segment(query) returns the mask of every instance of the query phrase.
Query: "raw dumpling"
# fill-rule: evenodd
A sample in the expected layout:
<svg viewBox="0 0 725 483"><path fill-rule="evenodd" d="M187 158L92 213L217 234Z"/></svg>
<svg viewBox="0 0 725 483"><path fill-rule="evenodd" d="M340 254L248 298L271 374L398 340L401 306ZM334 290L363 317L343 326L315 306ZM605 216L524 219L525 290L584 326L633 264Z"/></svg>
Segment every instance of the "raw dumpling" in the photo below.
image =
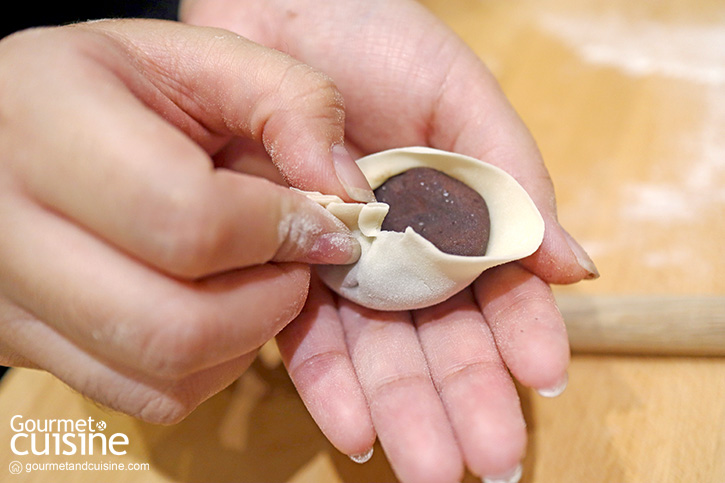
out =
<svg viewBox="0 0 725 483"><path fill-rule="evenodd" d="M340 295L365 307L381 310L405 310L421 308L444 301L470 284L485 270L494 266L525 257L533 253L543 241L544 222L533 202L521 186L507 173L499 168L470 157L424 147L412 147L388 150L359 159L358 164L373 188L377 189L387 180L410 169L421 167L433 168L461 181L479 193L486 203L490 220L490 230L484 256L467 256L445 253L410 227L401 232L381 230L381 226L389 208L385 203L344 203L339 197L305 192L348 226L361 244L362 252L358 261L350 265L321 265L316 269L323 282Z"/></svg>

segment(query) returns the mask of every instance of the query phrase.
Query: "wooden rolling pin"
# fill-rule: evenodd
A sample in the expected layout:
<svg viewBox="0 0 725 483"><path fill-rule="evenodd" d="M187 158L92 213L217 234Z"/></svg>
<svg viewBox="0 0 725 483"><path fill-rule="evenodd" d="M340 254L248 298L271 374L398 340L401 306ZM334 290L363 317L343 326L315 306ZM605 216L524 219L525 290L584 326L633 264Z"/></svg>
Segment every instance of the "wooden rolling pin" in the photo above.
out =
<svg viewBox="0 0 725 483"><path fill-rule="evenodd" d="M579 295L557 294L556 298L568 329L572 351L582 353L607 353L657 355L711 356L725 356L725 296L633 295Z"/></svg>

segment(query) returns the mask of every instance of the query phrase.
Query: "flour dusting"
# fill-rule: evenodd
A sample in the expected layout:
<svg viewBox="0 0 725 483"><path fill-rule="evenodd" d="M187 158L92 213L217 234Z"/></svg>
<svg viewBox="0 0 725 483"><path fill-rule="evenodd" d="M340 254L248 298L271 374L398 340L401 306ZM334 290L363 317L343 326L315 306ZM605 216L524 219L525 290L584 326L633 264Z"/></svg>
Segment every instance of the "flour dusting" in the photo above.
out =
<svg viewBox="0 0 725 483"><path fill-rule="evenodd" d="M652 21L626 19L615 15L595 17L569 16L548 13L541 15L541 26L550 33L561 39L577 52L585 62L616 68L632 76L660 75L707 85L725 85L725 28L721 25L679 25L663 24Z"/></svg>
<svg viewBox="0 0 725 483"><path fill-rule="evenodd" d="M658 172L666 167L663 163L654 164L648 178L622 186L622 213L625 219L663 223L687 223L715 213L722 213L725 208L725 105L725 29L722 25L708 24L670 24L613 14L600 16L563 14L543 11L539 17L540 27L569 46L581 60L592 65L612 68L629 77L638 78L654 76L685 82L692 85L687 90L692 96L677 99L663 98L660 102L700 103L701 113L698 123L685 132L661 133L675 149L668 168L678 171L676 178L663 181Z"/></svg>
<svg viewBox="0 0 725 483"><path fill-rule="evenodd" d="M624 203L623 212L626 217L631 219L657 221L670 223L694 221L710 214L725 213L725 134L725 88L709 88L705 94L708 101L703 113L702 122L698 128L685 135L679 134L678 144L684 153L690 153L689 157L676 160L681 172L677 180L666 183L648 182L631 184L623 186Z"/></svg>

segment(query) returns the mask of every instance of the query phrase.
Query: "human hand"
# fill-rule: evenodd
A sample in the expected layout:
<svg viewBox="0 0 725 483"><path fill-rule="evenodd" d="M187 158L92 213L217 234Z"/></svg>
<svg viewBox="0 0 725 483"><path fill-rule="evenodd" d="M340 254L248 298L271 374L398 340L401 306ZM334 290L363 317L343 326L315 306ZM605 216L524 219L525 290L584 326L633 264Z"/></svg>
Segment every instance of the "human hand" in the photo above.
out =
<svg viewBox="0 0 725 483"><path fill-rule="evenodd" d="M346 145L359 155L402 146L426 145L473 156L504 168L524 186L536 203L547 225L541 248L526 260L489 270L468 291L436 307L408 313L383 313L366 310L342 300L337 304L324 287L316 286L302 314L277 337L287 367L313 417L334 445L348 455L366 453L377 435L398 477L404 481L456 481L464 465L481 476L514 475L526 445L525 425L510 372L523 384L553 395L565 386L569 352L565 328L547 283L571 283L598 275L592 261L557 222L553 188L534 141L506 99L492 75L460 39L420 5L409 0L323 0L269 1L185 0L181 9L183 21L229 28L265 45L282 50L330 75L344 96L346 107Z"/></svg>
<svg viewBox="0 0 725 483"><path fill-rule="evenodd" d="M359 255L359 246L340 222L303 196L268 181L216 166L211 158L231 147L238 153L242 137L254 154L266 145L283 176L303 188L332 192L350 200L348 193L366 195L353 162L339 146L343 136L340 96L328 78L295 60L224 31L162 21L102 21L20 33L0 41L0 227L0 362L4 365L34 367L52 372L75 389L104 405L153 422L174 422L189 413L196 405L237 378L249 365L257 349L297 315L305 301L309 278L308 263L350 263Z"/></svg>

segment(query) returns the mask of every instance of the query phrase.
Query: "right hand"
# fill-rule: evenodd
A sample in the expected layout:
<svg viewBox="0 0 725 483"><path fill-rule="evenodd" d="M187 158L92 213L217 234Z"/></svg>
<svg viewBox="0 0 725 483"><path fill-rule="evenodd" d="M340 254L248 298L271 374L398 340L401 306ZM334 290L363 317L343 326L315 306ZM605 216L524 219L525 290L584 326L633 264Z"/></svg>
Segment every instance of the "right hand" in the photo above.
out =
<svg viewBox="0 0 725 483"><path fill-rule="evenodd" d="M158 21L124 20L24 31L0 42L0 348L0 364L45 369L90 398L112 408L152 422L170 423L183 418L198 404L236 379L250 364L257 349L298 314L307 296L310 263L349 263L357 258L360 248L343 225L316 204L282 186L215 165L211 158L230 146L249 145L251 154L266 149L285 179L300 188L336 194L349 200L349 193L366 194L366 184L342 146L344 132L341 97L329 79L296 60L225 31Z"/></svg>

